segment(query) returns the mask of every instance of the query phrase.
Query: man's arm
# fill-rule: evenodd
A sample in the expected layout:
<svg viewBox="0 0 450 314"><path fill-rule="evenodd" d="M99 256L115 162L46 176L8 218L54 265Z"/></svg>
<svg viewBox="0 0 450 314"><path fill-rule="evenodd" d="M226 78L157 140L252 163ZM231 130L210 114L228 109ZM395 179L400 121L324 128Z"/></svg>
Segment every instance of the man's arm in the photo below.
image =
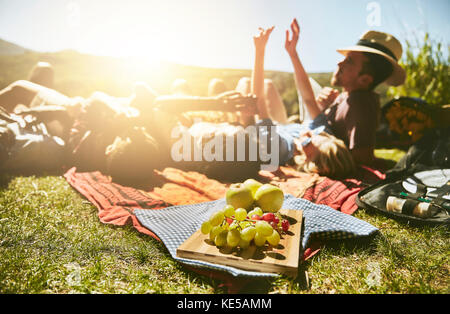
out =
<svg viewBox="0 0 450 314"><path fill-rule="evenodd" d="M315 119L321 112L321 111L316 101L314 93L310 82L309 77L304 69L297 52L296 47L299 38L300 30L298 23L295 18L291 24L292 35L292 39L289 39L289 30L286 30L286 36L285 47L291 59L294 69L294 76L296 84L297 89L306 105L306 107L311 118L311 119Z"/></svg>

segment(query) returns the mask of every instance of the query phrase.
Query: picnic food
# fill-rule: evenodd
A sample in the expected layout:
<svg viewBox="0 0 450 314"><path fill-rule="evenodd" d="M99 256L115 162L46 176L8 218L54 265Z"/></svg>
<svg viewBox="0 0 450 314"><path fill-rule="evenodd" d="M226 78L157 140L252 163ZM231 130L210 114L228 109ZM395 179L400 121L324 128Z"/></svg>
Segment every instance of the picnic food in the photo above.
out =
<svg viewBox="0 0 450 314"><path fill-rule="evenodd" d="M224 208L224 213L225 217L231 217L235 214L235 210L233 206L231 205L226 205Z"/></svg>
<svg viewBox="0 0 450 314"><path fill-rule="evenodd" d="M202 223L201 228L201 232L206 235L209 235L209 239L218 247L222 247L227 246L231 248L239 247L245 249L253 242L257 246L261 247L268 243L273 246L277 246L281 238L281 234L288 231L289 227L289 222L281 216L278 212L283 203L284 197L282 190L275 186L268 184L263 184L253 179L249 179L242 183L232 184L226 194L226 205L220 210L213 213L208 220Z"/></svg>
<svg viewBox="0 0 450 314"><path fill-rule="evenodd" d="M273 185L269 184L265 184L259 187L254 196L256 204L265 212L271 212L275 213L281 208L284 200L284 195L283 191L279 188Z"/></svg>
<svg viewBox="0 0 450 314"><path fill-rule="evenodd" d="M248 187L241 183L235 183L237 184L232 184L226 193L226 200L227 204L232 205L235 209L239 208L250 209L254 201L253 196L251 191Z"/></svg>
<svg viewBox="0 0 450 314"><path fill-rule="evenodd" d="M279 187L269 184L263 184L253 179L248 179L241 183L232 184L226 193L226 200L227 204L232 206L236 209L241 208L252 211L256 209L255 204L264 212L269 212L276 213L282 206L284 199L284 193ZM262 212L257 215L262 216Z"/></svg>
<svg viewBox="0 0 450 314"><path fill-rule="evenodd" d="M253 219L259 220L263 216L263 212L261 208L259 207L255 207L254 209L248 212L248 216ZM253 218L253 216L258 216L257 218Z"/></svg>
<svg viewBox="0 0 450 314"><path fill-rule="evenodd" d="M247 218L243 221L237 221L232 217L226 217L221 225L210 228L210 233L202 232L201 228L195 232L177 248L177 257L201 261L214 264L228 266L243 270L284 274L297 278L299 258L301 250L302 224L303 219L302 210L282 208L279 212L273 214L275 219L270 222L263 220L262 216L254 215L261 219L255 220ZM288 230L283 230L282 223L288 219L291 224ZM221 211L227 206L223 203L219 207L215 207L215 211ZM271 235L266 235L270 229L267 223L272 227ZM265 223L258 225L258 232L256 224L259 220ZM275 227L271 226L278 218L278 222ZM272 215L265 215L267 220Z"/></svg>
<svg viewBox="0 0 450 314"><path fill-rule="evenodd" d="M247 211L243 208L239 208L234 211L235 215L228 217L224 214L225 210L231 212L231 206L227 205L221 210L213 213L208 220L202 223L200 231L204 234L209 234L209 239L218 247L222 247L227 246L231 248L240 247L244 249L248 247L253 241L256 246L264 246L267 242L273 246L277 246L281 238L280 234L287 231L289 227L289 222L281 217L280 213L265 213L262 217L256 214L252 216L254 219L248 217ZM262 210L256 207L256 213Z"/></svg>
<svg viewBox="0 0 450 314"><path fill-rule="evenodd" d="M239 221L243 221L247 217L247 213L245 209L243 208L238 208L235 212L235 219Z"/></svg>
<svg viewBox="0 0 450 314"><path fill-rule="evenodd" d="M258 189L258 188L262 186L262 183L261 183L254 179L248 179L243 182L244 186L248 187L251 191L252 193L253 198L255 194Z"/></svg>

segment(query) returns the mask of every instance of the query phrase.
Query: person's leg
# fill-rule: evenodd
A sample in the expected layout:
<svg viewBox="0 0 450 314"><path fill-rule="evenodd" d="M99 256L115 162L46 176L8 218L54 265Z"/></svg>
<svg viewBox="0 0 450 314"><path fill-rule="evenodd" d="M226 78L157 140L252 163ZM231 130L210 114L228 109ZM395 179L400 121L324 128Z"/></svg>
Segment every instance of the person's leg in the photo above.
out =
<svg viewBox="0 0 450 314"><path fill-rule="evenodd" d="M245 96L251 94L251 81L250 77L242 77L238 82L236 86L235 90ZM246 115L240 112L241 113L237 113L239 123L242 125L246 126L254 123L254 116L252 115L253 116Z"/></svg>
<svg viewBox="0 0 450 314"><path fill-rule="evenodd" d="M208 87L208 97L213 97L218 96L227 92L230 92L225 83L222 79L214 78L210 80ZM237 114L232 112L225 112L221 118L226 120L226 122L233 123L237 122L238 118Z"/></svg>
<svg viewBox="0 0 450 314"><path fill-rule="evenodd" d="M171 89L173 95L184 96L191 96L192 94L192 90L185 79L176 79L173 83Z"/></svg>
<svg viewBox="0 0 450 314"><path fill-rule="evenodd" d="M247 95L251 93L251 79L248 77L244 77L239 80L235 89L238 93L239 92L244 95Z"/></svg>
<svg viewBox="0 0 450 314"><path fill-rule="evenodd" d="M283 124L287 124L288 120L286 109L283 103L282 98L277 89L274 85L272 80L268 79L264 79L264 90L266 106L270 116L273 120L277 122Z"/></svg>
<svg viewBox="0 0 450 314"><path fill-rule="evenodd" d="M269 112L270 117L275 121L284 124L288 122L287 112L282 101L281 96L271 80L269 79L264 79L264 88L265 102ZM248 77L244 77L239 80L235 90L247 96L251 91L251 79Z"/></svg>
<svg viewBox="0 0 450 314"><path fill-rule="evenodd" d="M34 98L38 93L40 91L46 88L28 81L23 80L19 80L11 84L2 90L0 92L0 105L8 112L13 112L15 107L20 104L24 105L28 107L31 103Z"/></svg>

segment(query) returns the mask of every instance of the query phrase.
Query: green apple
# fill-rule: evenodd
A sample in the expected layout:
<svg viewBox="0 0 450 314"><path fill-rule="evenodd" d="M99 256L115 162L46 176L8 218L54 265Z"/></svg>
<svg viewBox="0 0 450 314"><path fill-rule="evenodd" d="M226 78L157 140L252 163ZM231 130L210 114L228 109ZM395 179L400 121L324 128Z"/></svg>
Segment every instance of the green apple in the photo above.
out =
<svg viewBox="0 0 450 314"><path fill-rule="evenodd" d="M281 209L284 199L284 195L283 191L279 188L273 185L269 184L264 184L256 191L255 196L255 200L257 205L265 212L273 212L273 213L277 212Z"/></svg>
<svg viewBox="0 0 450 314"><path fill-rule="evenodd" d="M249 188L252 192L253 198L258 188L262 186L263 184L254 179L247 179L247 180L243 182L243 185Z"/></svg>
<svg viewBox="0 0 450 314"><path fill-rule="evenodd" d="M243 208L247 210L251 209L254 201L252 193L250 189L241 183L235 183L237 184L232 184L226 193L226 203L232 206L237 209L239 208Z"/></svg>

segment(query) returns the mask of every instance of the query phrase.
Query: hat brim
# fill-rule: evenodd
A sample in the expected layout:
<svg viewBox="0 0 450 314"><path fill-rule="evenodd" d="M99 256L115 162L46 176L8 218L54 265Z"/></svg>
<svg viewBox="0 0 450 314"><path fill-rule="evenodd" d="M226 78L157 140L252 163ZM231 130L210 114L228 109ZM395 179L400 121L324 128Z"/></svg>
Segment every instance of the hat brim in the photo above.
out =
<svg viewBox="0 0 450 314"><path fill-rule="evenodd" d="M383 82L392 86L397 86L402 85L405 81L406 77L406 73L404 69L400 66L396 60L387 54L379 50L372 48L364 46L355 45L353 46L341 49L337 49L337 51L345 56L350 52L354 51L355 52L365 52L372 53L380 55L384 57L392 64L393 68L393 72L390 77Z"/></svg>

